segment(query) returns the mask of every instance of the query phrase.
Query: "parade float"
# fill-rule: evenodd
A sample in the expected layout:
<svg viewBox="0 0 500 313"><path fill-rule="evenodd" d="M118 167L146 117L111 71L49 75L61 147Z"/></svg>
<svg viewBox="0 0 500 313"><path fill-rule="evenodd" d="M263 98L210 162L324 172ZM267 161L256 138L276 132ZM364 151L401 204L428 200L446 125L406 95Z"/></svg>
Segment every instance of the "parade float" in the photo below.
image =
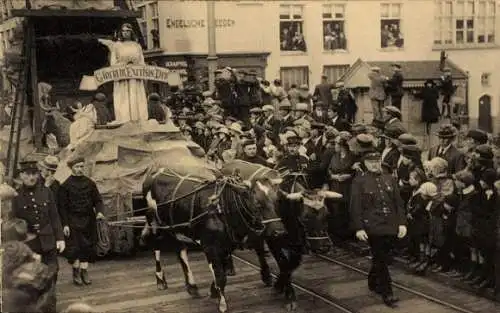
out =
<svg viewBox="0 0 500 313"><path fill-rule="evenodd" d="M18 41L9 52L5 68L18 93L3 109L10 116L10 122L3 126L1 141L3 147L13 146L3 158L8 165L8 175L15 179L15 161L29 158L38 160L49 154L57 154L61 161L55 175L62 184L71 173L65 162L76 157L85 157L87 165L87 175L95 181L105 203L105 211L110 227L111 246L108 252L123 254L132 253L134 246L133 228L114 225L113 221L133 220L134 212L142 197L142 184L146 176L161 167L167 167L183 175L193 171L208 179L214 178L212 170L203 157L205 152L196 144L185 140L176 126L168 119L163 123L148 119L147 97L144 85L148 81L171 85L181 85L180 74L162 67L145 65L139 28L135 19L139 13L129 10L124 1L31 1L30 6L12 11L14 16L23 17L23 22L19 24ZM94 96L99 92L111 101L103 103L114 115L114 121L102 125L98 123ZM8 108L15 108L13 114Z"/></svg>

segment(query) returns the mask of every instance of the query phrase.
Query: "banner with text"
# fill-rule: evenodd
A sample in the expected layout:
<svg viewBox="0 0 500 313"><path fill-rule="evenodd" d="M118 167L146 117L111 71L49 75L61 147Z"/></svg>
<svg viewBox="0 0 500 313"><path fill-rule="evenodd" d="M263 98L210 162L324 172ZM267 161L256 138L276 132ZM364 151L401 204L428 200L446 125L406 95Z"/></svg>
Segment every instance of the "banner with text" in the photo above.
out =
<svg viewBox="0 0 500 313"><path fill-rule="evenodd" d="M180 73L177 71L155 66L143 65L127 65L125 66L113 66L99 69L94 72L94 77L98 87L99 86L109 82L115 81L132 79L156 81L166 83L170 85L178 85L180 82Z"/></svg>

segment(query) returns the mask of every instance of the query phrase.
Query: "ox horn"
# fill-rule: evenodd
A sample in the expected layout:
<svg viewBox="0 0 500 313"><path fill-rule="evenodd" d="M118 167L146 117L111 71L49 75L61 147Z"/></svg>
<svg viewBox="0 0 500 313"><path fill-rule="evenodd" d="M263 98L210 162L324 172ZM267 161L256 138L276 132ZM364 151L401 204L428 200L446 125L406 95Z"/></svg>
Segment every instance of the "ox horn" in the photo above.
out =
<svg viewBox="0 0 500 313"><path fill-rule="evenodd" d="M339 193L331 191L326 190L322 190L318 192L318 196L319 195L325 198L332 199L342 199L343 197L343 195Z"/></svg>
<svg viewBox="0 0 500 313"><path fill-rule="evenodd" d="M283 178L273 178L275 179L270 179L271 184L276 185L278 185L282 183L283 182Z"/></svg>
<svg viewBox="0 0 500 313"><path fill-rule="evenodd" d="M251 188L251 184L252 185L250 181L249 180L245 180L241 183L243 183L243 185L248 186L246 187Z"/></svg>
<svg viewBox="0 0 500 313"><path fill-rule="evenodd" d="M301 200L303 196L301 192L297 192L295 193L290 193L286 195L286 197L288 200L297 201Z"/></svg>

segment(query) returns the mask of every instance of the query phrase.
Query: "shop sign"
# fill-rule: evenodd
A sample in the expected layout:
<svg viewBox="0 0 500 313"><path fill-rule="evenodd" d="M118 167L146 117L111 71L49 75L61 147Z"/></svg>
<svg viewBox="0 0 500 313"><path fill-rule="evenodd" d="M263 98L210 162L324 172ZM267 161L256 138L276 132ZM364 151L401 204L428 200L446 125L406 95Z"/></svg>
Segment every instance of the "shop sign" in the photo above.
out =
<svg viewBox="0 0 500 313"><path fill-rule="evenodd" d="M179 73L166 68L146 65L130 65L128 66L113 66L99 69L94 72L94 77L98 86L109 82L129 79L150 80L167 83L171 83L172 79L178 78Z"/></svg>
<svg viewBox="0 0 500 313"><path fill-rule="evenodd" d="M181 28L203 28L207 27L207 23L205 19L186 19L166 18L166 27L170 29L171 27L176 29ZM235 20L226 18L216 19L215 24L216 28L222 28L233 27L235 24Z"/></svg>

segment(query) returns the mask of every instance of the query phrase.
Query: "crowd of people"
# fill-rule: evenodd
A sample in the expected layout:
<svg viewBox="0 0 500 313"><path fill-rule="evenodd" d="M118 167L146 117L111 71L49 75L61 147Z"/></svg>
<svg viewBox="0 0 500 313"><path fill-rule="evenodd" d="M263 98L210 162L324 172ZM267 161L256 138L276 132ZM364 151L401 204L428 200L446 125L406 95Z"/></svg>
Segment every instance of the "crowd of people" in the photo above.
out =
<svg viewBox="0 0 500 313"><path fill-rule="evenodd" d="M339 245L355 238L369 243L374 261L368 282L369 288L382 295L386 305L393 306L398 299L393 296L387 267L390 253L407 257L409 266L415 273L444 272L479 289L493 288L499 298L500 254L500 136L493 136L477 129L468 130L465 146L456 147L457 125L442 124L436 134L440 144L422 152L418 140L403 126L401 112L398 107L377 102L381 110L375 126L355 123L356 106L353 95L339 85L341 96L332 97L333 86L324 79L311 96L305 87L295 95L285 92L278 79L272 85L259 82L262 91L269 94L260 97L260 105L252 104L248 117L231 116L213 91L191 96L171 95L165 98L155 93L148 95L148 117L163 123L169 118L176 124L187 140L192 140L206 151L206 158L218 164L238 159L281 170L306 174L309 189L327 189L343 194L343 201L329 203L329 230L333 243ZM102 200L93 181L83 175L84 159L69 160L68 165L72 172L71 177L61 185L53 177L58 161L55 156L49 156L41 162L21 162L19 172L20 186L2 199L13 199L10 217L2 224L4 290L12 301L4 303L11 312L52 312L56 304L55 291L58 269L57 254L62 253L73 266L73 283L82 287L91 284L87 267L93 260L92 246L96 240L96 221L102 218Z"/></svg>
<svg viewBox="0 0 500 313"><path fill-rule="evenodd" d="M395 106L383 106L376 127L353 123L338 102L323 103L318 96L313 96L310 103L298 101L292 108L289 96L273 99L277 105L268 104L251 108L249 124L225 114L220 102L205 94L205 99L174 111L173 118L187 139L192 140L204 148L209 159L222 163L236 158L274 168L306 173L309 178L309 188L326 188L344 194L344 202L330 205L330 232L334 242L341 243L356 237L364 241L370 237L370 231L363 228L382 227L384 223L393 223L383 219L391 214L387 208L388 195L378 194L382 182L386 182L395 198L394 209L402 215L399 232L404 237L392 244L389 254L398 254L407 258L409 267L417 274L432 272L444 272L479 289L498 288L498 272L500 240L500 207L498 194L500 187L500 136L493 136L478 129L470 129L462 146L456 146L459 125L443 122L435 135L439 138L439 144L428 151L422 151L417 139L405 129L401 120L401 111ZM368 213L362 203L380 203L380 212ZM381 181L367 182L365 176L372 172L381 175ZM374 225L367 225L372 217Z"/></svg>

